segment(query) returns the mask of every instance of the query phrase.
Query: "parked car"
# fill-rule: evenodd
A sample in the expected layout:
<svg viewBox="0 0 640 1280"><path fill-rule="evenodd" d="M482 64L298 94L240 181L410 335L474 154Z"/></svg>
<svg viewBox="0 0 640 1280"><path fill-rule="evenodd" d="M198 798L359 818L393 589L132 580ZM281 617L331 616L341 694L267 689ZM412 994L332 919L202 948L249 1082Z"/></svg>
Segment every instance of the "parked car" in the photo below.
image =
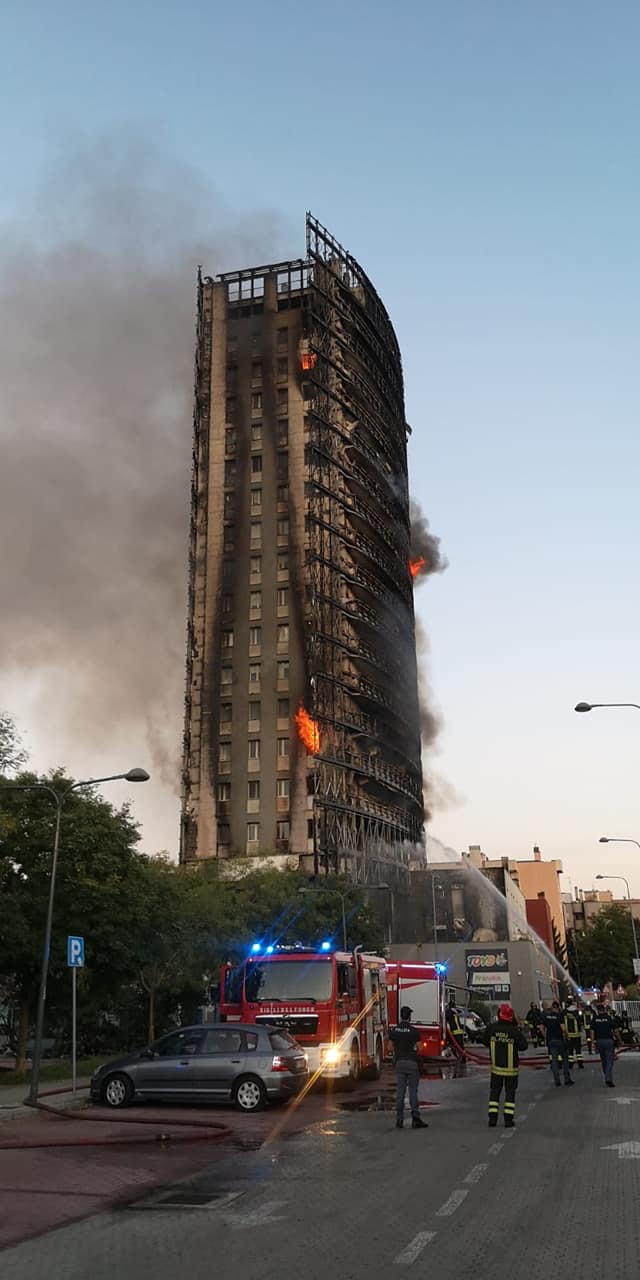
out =
<svg viewBox="0 0 640 1280"><path fill-rule="evenodd" d="M267 1025L225 1024L181 1028L166 1035L145 1048L102 1065L92 1077L90 1091L92 1100L114 1108L124 1107L136 1100L160 1099L183 1102L233 1101L244 1112L259 1111L269 1101L283 1101L297 1094L309 1080L307 1056L294 1039L284 1030Z"/></svg>
<svg viewBox="0 0 640 1280"><path fill-rule="evenodd" d="M465 1037L471 1044L482 1043L485 1029L485 1023L479 1015L470 1009L459 1008L458 1012L464 1031Z"/></svg>

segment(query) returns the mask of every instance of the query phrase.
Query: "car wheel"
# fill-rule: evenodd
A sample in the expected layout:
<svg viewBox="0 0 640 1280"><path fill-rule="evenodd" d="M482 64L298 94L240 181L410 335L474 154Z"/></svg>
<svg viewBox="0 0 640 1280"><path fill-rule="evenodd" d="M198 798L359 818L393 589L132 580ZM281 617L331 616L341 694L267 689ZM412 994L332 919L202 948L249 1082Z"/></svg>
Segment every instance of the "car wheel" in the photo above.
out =
<svg viewBox="0 0 640 1280"><path fill-rule="evenodd" d="M375 1052L375 1061L371 1066L367 1067L365 1072L363 1073L366 1078L372 1080L378 1080L382 1074L383 1054L382 1043L379 1037L376 1039Z"/></svg>
<svg viewBox="0 0 640 1280"><path fill-rule="evenodd" d="M123 1074L114 1074L107 1079L102 1088L101 1096L103 1103L114 1109L127 1106L132 1100L134 1091L132 1083L129 1077Z"/></svg>
<svg viewBox="0 0 640 1280"><path fill-rule="evenodd" d="M234 1100L239 1109L246 1112L253 1112L261 1110L266 1106L267 1094L264 1084L257 1076L247 1076L238 1081L234 1090Z"/></svg>

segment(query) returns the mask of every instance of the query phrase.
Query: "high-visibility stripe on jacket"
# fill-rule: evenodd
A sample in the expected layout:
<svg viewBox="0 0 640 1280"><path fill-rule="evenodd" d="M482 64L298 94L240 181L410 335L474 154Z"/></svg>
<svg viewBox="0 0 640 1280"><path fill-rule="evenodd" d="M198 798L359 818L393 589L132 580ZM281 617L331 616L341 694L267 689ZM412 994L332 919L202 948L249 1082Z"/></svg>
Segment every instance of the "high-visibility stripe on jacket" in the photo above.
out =
<svg viewBox="0 0 640 1280"><path fill-rule="evenodd" d="M580 1017L576 1012L568 1011L565 1015L565 1025L568 1037L579 1037L581 1033L581 1026Z"/></svg>
<svg viewBox="0 0 640 1280"><path fill-rule="evenodd" d="M493 1074L505 1077L513 1077L518 1075L519 1062L518 1051L528 1048L526 1038L516 1023L507 1023L498 1021L491 1024L485 1031L484 1042L490 1049L490 1069Z"/></svg>

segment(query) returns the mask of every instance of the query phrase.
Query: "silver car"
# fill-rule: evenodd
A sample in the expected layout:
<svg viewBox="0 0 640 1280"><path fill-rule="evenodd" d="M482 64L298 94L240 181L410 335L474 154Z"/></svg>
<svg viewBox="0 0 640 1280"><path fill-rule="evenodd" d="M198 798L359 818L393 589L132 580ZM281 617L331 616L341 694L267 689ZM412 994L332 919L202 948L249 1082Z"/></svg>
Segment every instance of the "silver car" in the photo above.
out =
<svg viewBox="0 0 640 1280"><path fill-rule="evenodd" d="M268 1101L283 1101L299 1093L308 1081L308 1058L294 1039L284 1030L267 1025L231 1024L225 1023L181 1028L166 1035L145 1048L101 1066L92 1077L90 1091L92 1100L116 1108L124 1107L136 1100L160 1099L179 1102L233 1101L244 1112L259 1111Z"/></svg>

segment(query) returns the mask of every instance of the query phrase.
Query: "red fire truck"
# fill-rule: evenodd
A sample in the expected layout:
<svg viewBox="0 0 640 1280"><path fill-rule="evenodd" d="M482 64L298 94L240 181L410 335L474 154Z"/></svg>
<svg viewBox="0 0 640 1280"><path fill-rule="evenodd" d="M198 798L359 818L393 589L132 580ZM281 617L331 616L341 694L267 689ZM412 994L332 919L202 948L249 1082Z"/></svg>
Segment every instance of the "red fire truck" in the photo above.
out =
<svg viewBox="0 0 640 1280"><path fill-rule="evenodd" d="M390 1025L399 1021L400 1009L406 1005L413 1010L412 1020L421 1032L421 1038L418 1049L421 1060L437 1059L441 1057L446 1044L445 1003L446 970L444 965L401 961L387 961L387 993Z"/></svg>
<svg viewBox="0 0 640 1280"><path fill-rule="evenodd" d="M239 966L224 965L221 974L219 1015L222 1020L276 1025L288 1030L307 1052L310 1071L331 1079L341 1079L350 1088L360 1076L377 1079L381 1072L388 1026L385 959L363 954L358 948L352 953L331 950L326 942L321 949L254 945L251 955Z"/></svg>

